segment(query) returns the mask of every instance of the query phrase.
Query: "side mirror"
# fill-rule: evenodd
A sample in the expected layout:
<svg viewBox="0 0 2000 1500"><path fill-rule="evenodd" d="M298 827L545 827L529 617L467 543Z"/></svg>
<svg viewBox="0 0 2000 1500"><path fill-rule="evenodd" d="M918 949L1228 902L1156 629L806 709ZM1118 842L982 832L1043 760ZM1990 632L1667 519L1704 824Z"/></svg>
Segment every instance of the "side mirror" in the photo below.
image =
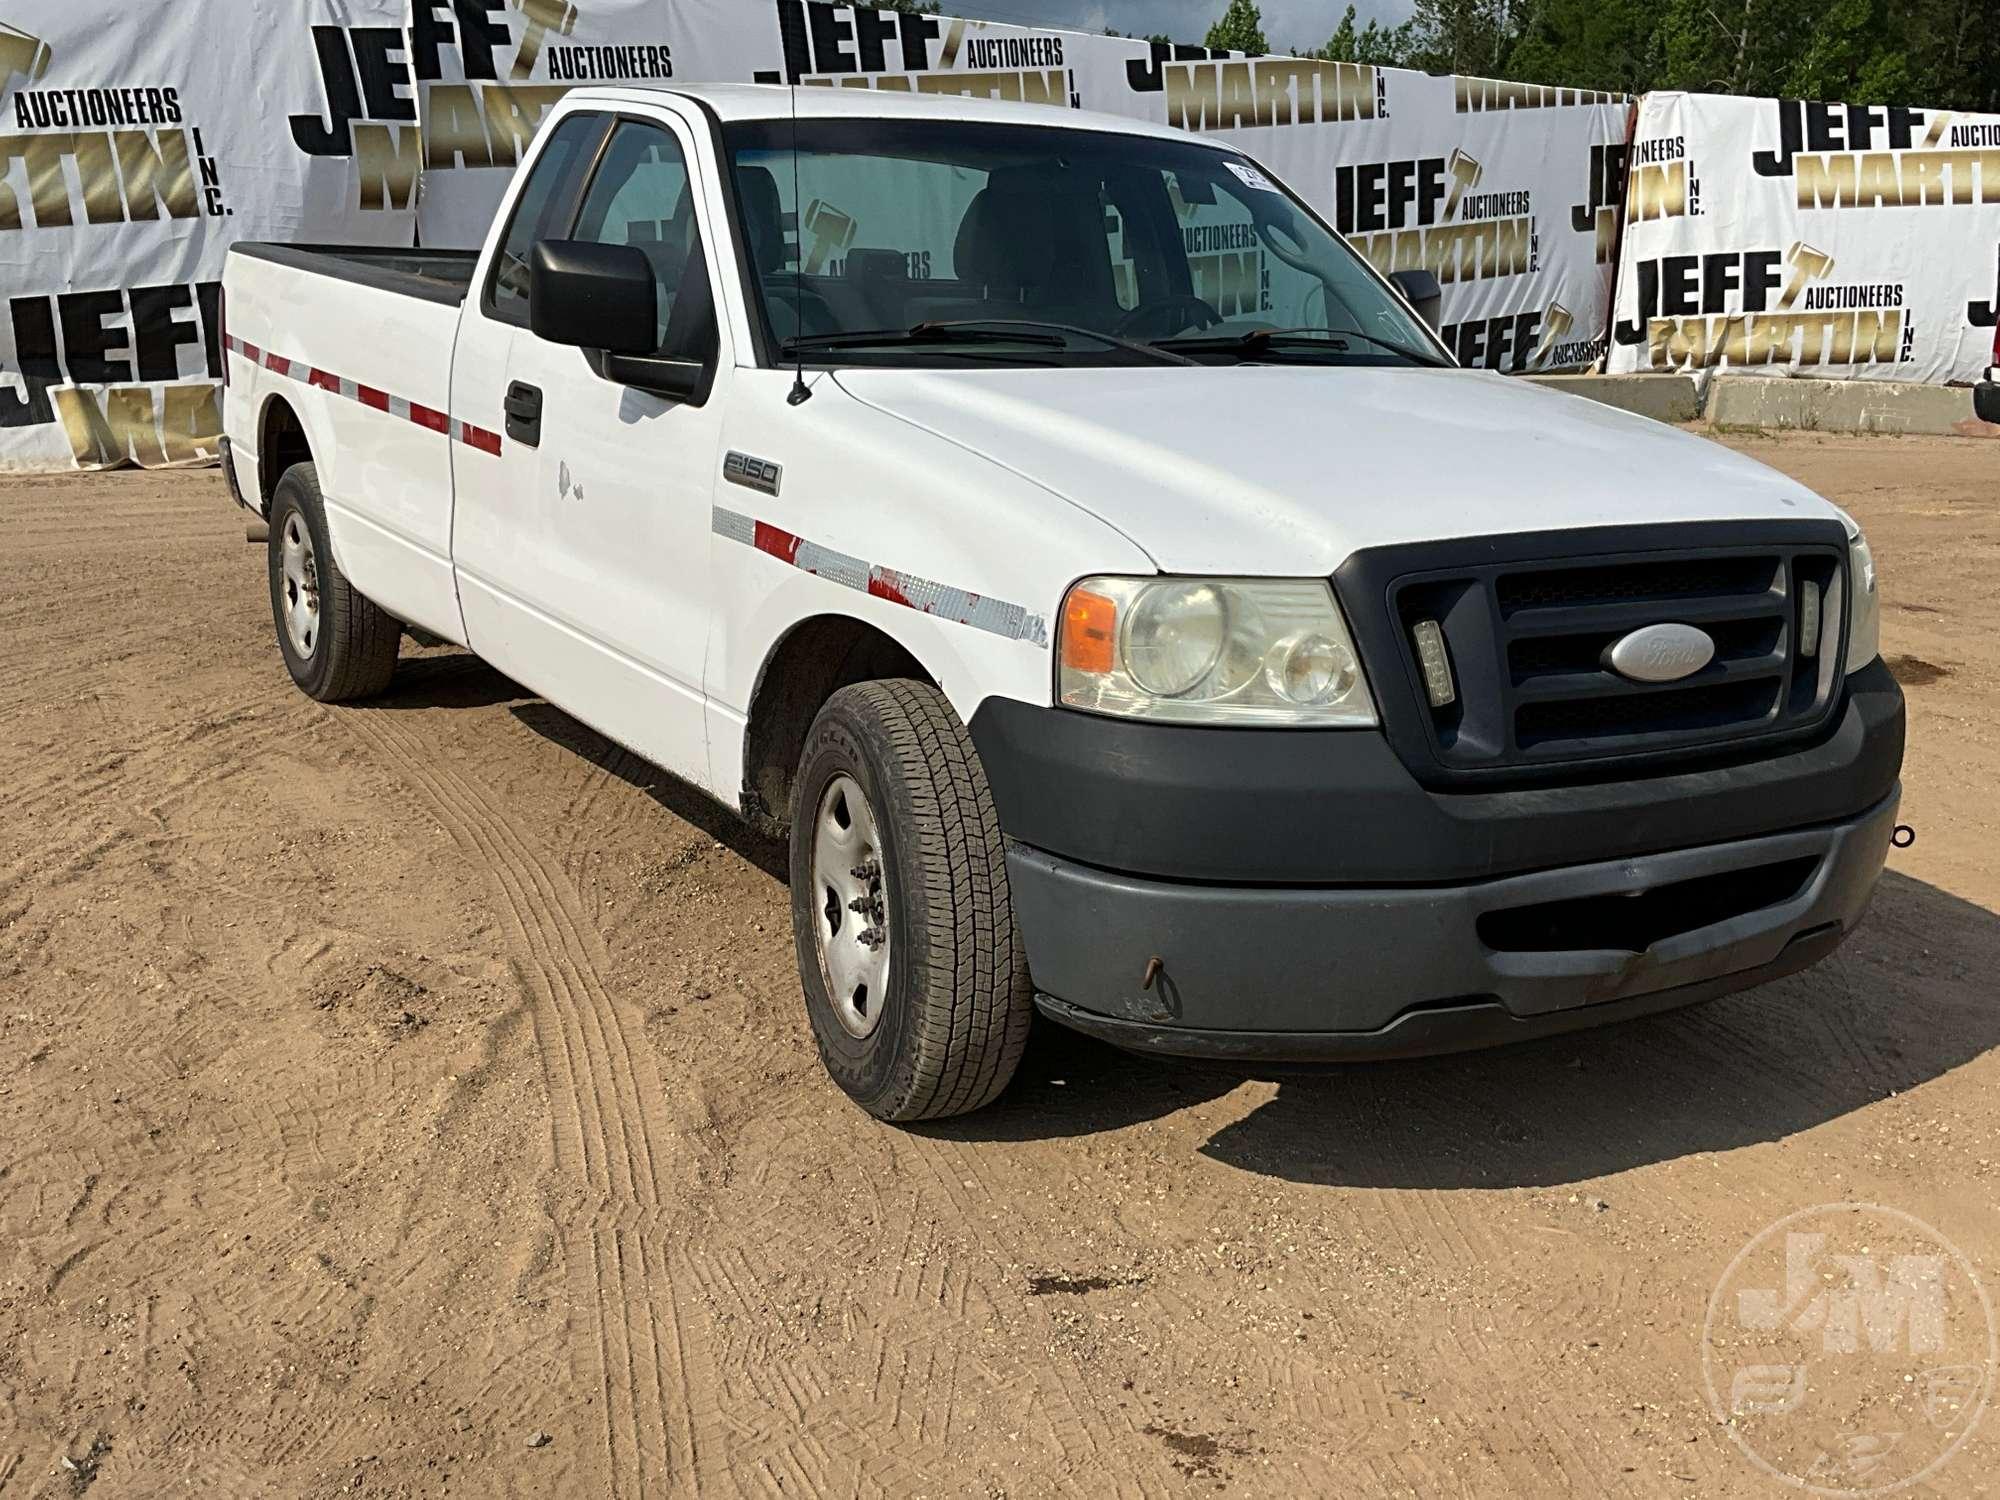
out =
<svg viewBox="0 0 2000 1500"><path fill-rule="evenodd" d="M650 263L638 247L543 239L535 245L530 263L529 323L535 336L550 342L615 355L649 356L658 344L656 284Z"/></svg>
<svg viewBox="0 0 2000 1500"><path fill-rule="evenodd" d="M582 348L599 377L673 401L698 406L708 401L717 367L712 350L707 360L658 356L658 292L653 266L637 247L544 239L535 246L530 267L530 328L536 336L549 342Z"/></svg>
<svg viewBox="0 0 2000 1500"><path fill-rule="evenodd" d="M1398 288L1420 318L1435 331L1440 327L1442 293L1440 285L1434 273L1427 269L1415 268L1392 272L1389 278Z"/></svg>
<svg viewBox="0 0 2000 1500"><path fill-rule="evenodd" d="M702 361L657 356L606 353L592 358L597 373L607 380L657 396L691 406L704 406L714 385L715 367L713 359Z"/></svg>

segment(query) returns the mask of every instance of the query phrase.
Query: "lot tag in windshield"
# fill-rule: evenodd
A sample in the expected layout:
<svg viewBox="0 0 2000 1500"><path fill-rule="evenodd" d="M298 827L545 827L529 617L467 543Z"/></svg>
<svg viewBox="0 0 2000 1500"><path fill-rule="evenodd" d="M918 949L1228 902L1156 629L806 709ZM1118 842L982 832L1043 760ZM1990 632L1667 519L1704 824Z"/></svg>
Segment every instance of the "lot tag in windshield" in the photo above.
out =
<svg viewBox="0 0 2000 1500"><path fill-rule="evenodd" d="M1249 187L1256 190L1275 193L1279 191L1272 182L1253 166L1233 161L1223 163L1228 170Z"/></svg>

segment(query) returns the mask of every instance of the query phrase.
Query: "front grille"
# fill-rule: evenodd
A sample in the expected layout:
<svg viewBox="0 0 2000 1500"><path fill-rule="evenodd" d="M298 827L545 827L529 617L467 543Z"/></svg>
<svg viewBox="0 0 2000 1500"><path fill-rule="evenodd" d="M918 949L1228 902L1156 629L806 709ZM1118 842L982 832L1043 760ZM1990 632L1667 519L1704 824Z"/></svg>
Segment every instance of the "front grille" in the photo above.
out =
<svg viewBox="0 0 2000 1500"><path fill-rule="evenodd" d="M1774 677L1737 682L1708 684L1612 697L1575 697L1522 704L1515 713L1515 739L1524 748L1585 737L1599 739L1707 728L1722 728L1769 717L1774 708L1779 684Z"/></svg>
<svg viewBox="0 0 2000 1500"><path fill-rule="evenodd" d="M1379 549L1357 554L1335 579L1381 697L1386 732L1414 771L1447 780L1687 756L1763 738L1807 735L1824 723L1838 694L1844 633L1845 536L1837 522L1785 526L1717 525L1547 534ZM1695 674L1663 684L1632 681L1608 666L1609 649L1634 630L1664 622L1697 626L1714 641L1715 657ZM1413 632L1428 620L1441 629L1457 692L1453 703L1431 705ZM1820 599L1819 640L1803 650L1808 593Z"/></svg>
<svg viewBox="0 0 2000 1500"><path fill-rule="evenodd" d="M1593 605L1632 600L1665 600L1725 595L1758 590L1769 585L1769 558L1751 556L1645 562L1616 566L1573 566L1542 571L1504 574L1498 580L1498 598L1503 611L1569 605Z"/></svg>

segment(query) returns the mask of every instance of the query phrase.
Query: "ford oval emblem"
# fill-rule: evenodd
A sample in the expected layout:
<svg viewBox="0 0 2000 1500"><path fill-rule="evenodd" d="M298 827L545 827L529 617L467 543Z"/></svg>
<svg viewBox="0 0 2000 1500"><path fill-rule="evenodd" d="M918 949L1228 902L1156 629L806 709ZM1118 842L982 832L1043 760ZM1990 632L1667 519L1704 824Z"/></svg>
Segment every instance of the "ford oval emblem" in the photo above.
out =
<svg viewBox="0 0 2000 1500"><path fill-rule="evenodd" d="M1705 631L1681 623L1661 623L1635 630L1614 643L1605 654L1606 665L1632 681L1651 683L1675 682L1699 671L1715 657L1715 643Z"/></svg>

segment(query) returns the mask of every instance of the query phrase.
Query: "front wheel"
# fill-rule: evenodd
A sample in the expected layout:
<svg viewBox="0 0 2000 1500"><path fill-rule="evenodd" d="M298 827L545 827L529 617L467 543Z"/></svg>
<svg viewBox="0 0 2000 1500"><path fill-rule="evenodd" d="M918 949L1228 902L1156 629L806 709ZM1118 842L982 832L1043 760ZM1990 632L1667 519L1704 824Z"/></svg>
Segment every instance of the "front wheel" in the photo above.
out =
<svg viewBox="0 0 2000 1500"><path fill-rule="evenodd" d="M306 462L289 467L275 487L269 511L268 578L278 641L291 677L304 692L320 702L340 702L377 695L387 688L397 663L401 624L352 588L333 557L315 466Z"/></svg>
<svg viewBox="0 0 2000 1500"><path fill-rule="evenodd" d="M849 686L829 699L809 732L793 794L790 869L795 940L811 1025L827 1071L848 1095L876 1118L900 1122L960 1115L991 1103L1010 1083L1027 1041L1034 1006L1025 956L1011 911L1003 843L986 780L969 735L943 694L926 683L891 679Z"/></svg>

